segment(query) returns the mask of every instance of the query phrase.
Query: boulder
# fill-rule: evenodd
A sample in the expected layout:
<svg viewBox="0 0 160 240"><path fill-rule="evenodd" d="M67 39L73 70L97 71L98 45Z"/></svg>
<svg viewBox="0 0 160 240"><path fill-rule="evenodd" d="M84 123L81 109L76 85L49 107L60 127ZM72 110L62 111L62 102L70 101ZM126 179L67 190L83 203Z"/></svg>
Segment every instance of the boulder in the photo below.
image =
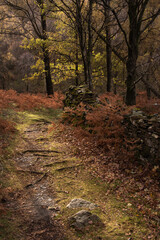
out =
<svg viewBox="0 0 160 240"><path fill-rule="evenodd" d="M90 210L95 208L98 207L96 204L90 202L80 198L79 199L75 199L71 200L71 201L67 206L67 208L73 208L71 209L80 208L86 208L90 209Z"/></svg>
<svg viewBox="0 0 160 240"><path fill-rule="evenodd" d="M96 95L91 91L90 91L86 85L83 85L79 86L70 86L70 87L67 93L66 92L66 97L63 102L64 102L64 107L74 107L78 105L82 102L82 103L91 105L95 103L96 101Z"/></svg>
<svg viewBox="0 0 160 240"><path fill-rule="evenodd" d="M76 214L69 218L69 225L77 230L84 230L85 227L93 225L98 226L100 226L102 223L100 219L97 215L95 215L90 212L85 210L82 210L76 213Z"/></svg>

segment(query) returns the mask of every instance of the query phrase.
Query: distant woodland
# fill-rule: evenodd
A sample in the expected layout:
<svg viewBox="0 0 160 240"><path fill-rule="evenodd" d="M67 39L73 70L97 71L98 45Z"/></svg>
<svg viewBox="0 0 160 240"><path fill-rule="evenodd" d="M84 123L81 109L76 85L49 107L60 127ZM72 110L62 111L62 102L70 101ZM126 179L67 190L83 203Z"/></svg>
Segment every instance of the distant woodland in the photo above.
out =
<svg viewBox="0 0 160 240"><path fill-rule="evenodd" d="M158 0L64 0L0 0L0 88L6 90L13 89L19 92L44 93L51 95L57 90L65 93L70 85L87 85L89 89L97 93L112 92L120 94L123 96L127 105L134 105L136 102L136 96L139 91L146 91L149 99L152 96L160 97L160 4Z"/></svg>

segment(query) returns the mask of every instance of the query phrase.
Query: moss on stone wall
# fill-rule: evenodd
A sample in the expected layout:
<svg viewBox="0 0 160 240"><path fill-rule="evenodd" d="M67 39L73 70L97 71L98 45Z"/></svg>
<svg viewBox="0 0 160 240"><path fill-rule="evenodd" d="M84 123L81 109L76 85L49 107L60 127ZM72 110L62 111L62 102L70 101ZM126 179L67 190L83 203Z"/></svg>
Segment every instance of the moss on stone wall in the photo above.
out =
<svg viewBox="0 0 160 240"><path fill-rule="evenodd" d="M73 107L78 106L82 101L82 103L91 105L95 103L96 101L96 96L93 92L88 89L86 85L83 85L79 86L71 86L66 94L66 97L64 101L64 106L67 107Z"/></svg>

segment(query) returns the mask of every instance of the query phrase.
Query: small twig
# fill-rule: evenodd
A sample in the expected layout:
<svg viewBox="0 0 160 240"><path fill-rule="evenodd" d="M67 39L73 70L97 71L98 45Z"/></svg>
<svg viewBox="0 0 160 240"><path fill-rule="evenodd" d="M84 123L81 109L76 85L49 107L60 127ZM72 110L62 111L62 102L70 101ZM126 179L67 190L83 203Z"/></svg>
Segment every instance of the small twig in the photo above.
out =
<svg viewBox="0 0 160 240"><path fill-rule="evenodd" d="M55 192L60 193L64 193L69 194L69 192L68 191L58 190Z"/></svg>
<svg viewBox="0 0 160 240"><path fill-rule="evenodd" d="M33 186L38 183L44 178L47 176L48 172L46 173L39 179L33 183L26 185L25 188L29 188L29 187Z"/></svg>
<svg viewBox="0 0 160 240"><path fill-rule="evenodd" d="M56 164L66 163L69 162L65 160L63 161L58 161L51 163L43 165L43 167L50 167Z"/></svg>
<svg viewBox="0 0 160 240"><path fill-rule="evenodd" d="M50 157L55 157L55 155L51 155L41 154L36 153L38 154L34 153L33 154L34 156L41 157L47 157L52 158Z"/></svg>
<svg viewBox="0 0 160 240"><path fill-rule="evenodd" d="M24 154L28 152L33 153L34 153L38 152L36 153L40 152L44 153L45 152L50 153L54 152L57 153L61 153L59 151L53 150L43 150L39 149L41 150L35 149L29 149L22 152Z"/></svg>
<svg viewBox="0 0 160 240"><path fill-rule="evenodd" d="M21 172L25 172L33 174L44 174L44 172L40 172L34 171L30 170L32 171L28 170L19 169L15 171Z"/></svg>

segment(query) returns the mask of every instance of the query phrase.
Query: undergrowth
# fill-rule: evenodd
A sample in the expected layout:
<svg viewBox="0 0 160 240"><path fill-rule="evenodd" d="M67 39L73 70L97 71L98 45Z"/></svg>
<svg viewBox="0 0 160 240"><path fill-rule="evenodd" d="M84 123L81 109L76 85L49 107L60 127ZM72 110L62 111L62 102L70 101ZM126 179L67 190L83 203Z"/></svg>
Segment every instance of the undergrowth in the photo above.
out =
<svg viewBox="0 0 160 240"><path fill-rule="evenodd" d="M16 112L27 110L26 111L38 110L43 108L54 109L62 108L63 104L63 98L64 98L63 94L56 92L55 91L54 96L47 97L46 95L39 94L19 93L13 90L7 90L9 91L4 90L0 90L0 152L1 154L7 145L7 139L11 139L16 130L15 126L16 126L15 122L12 121L7 119L8 116L5 112L6 109L11 109L15 111L15 115L16 114Z"/></svg>
<svg viewBox="0 0 160 240"><path fill-rule="evenodd" d="M122 101L119 97L112 94L107 94L100 96L98 105L93 107L88 107L82 104L78 105L80 106L75 109L71 108L65 108L65 111L62 117L62 122L70 124L75 127L74 131L77 137L83 139L83 142L91 142L95 147L105 151L110 158L119 159L120 156L124 161L129 158L134 157L134 142L128 140L124 133L125 129L122 123L123 119L123 115L128 113L132 109L125 106ZM121 155L118 153L121 152Z"/></svg>
<svg viewBox="0 0 160 240"><path fill-rule="evenodd" d="M121 97L118 96L111 93L104 94L99 97L99 103L95 106L87 106L81 103L78 107L72 108L66 107L62 117L62 123L68 124L74 127L74 133L78 141L78 139L86 146L89 142L93 149L93 146L98 149L107 153L108 159L113 159L118 162L123 160L123 163L128 162L129 158L133 163L135 160L135 154L139 147L138 139L131 138L126 134L127 132L126 126L123 122L124 117L126 114L130 114L133 109L139 109L143 111L148 114L154 114L159 112L160 108L160 99L154 99L148 100L145 92L140 92L142 93L138 93L136 106L129 107L124 104Z"/></svg>
<svg viewBox="0 0 160 240"><path fill-rule="evenodd" d="M62 101L64 98L63 94L56 92L55 92L53 96L51 96L47 97L46 95L38 94L20 93L15 92L17 91L11 90L6 91L4 90L0 90L0 109L7 108L5 107L13 108L19 110L29 110L38 109L42 107L58 109L56 108L62 108L63 104Z"/></svg>
<svg viewBox="0 0 160 240"><path fill-rule="evenodd" d="M83 159L88 170L94 176L99 177L109 185L109 188L106 194L107 195L114 193L118 200L120 197L124 202L128 202L136 207L140 213L144 215L149 227L155 233L152 235L157 235L157 224L159 204L158 198L159 194L158 173L156 167L150 167L139 158L136 153L140 146L138 141L134 139L128 139L126 132L128 131L123 121L123 117L135 108L139 110L140 109L148 114L152 115L159 112L157 106L160 102L159 100L153 99L149 102L147 99L142 97L137 100L137 106L131 107L127 107L118 96L110 94L100 96L99 105L93 107L89 107L82 104L75 109L73 108L66 108L62 118L62 122L61 131L62 141L67 140L74 148L74 154ZM151 239L159 239L153 236Z"/></svg>

